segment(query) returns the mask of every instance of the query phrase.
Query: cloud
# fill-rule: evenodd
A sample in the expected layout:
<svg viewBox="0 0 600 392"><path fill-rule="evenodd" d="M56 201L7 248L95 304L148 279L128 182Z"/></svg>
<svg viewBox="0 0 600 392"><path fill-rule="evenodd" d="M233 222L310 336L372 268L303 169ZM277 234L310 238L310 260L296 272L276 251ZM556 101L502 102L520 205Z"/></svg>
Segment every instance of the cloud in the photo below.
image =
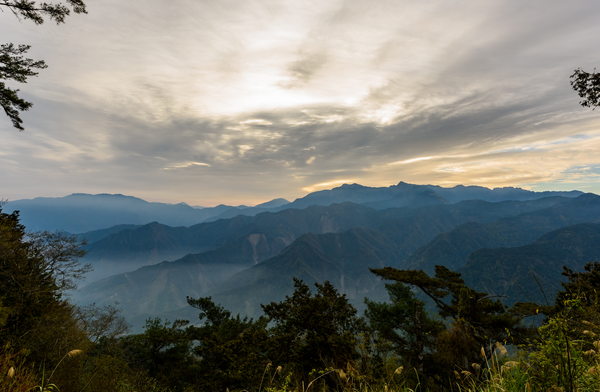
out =
<svg viewBox="0 0 600 392"><path fill-rule="evenodd" d="M304 191L309 192L313 192L319 189L330 188L338 185L345 184L349 184L353 183L353 180L349 180L345 179L346 180L339 180L321 183L319 184L315 184L311 186L303 188Z"/></svg>
<svg viewBox="0 0 600 392"><path fill-rule="evenodd" d="M435 157L420 157L416 158L408 159L406 160L393 162L388 164L389 165L401 165L408 164L421 161L428 160L429 160Z"/></svg>
<svg viewBox="0 0 600 392"><path fill-rule="evenodd" d="M163 168L165 169L163 170L169 170L176 169L187 168L197 166L205 166L210 167L211 165L201 162L188 162L177 165Z"/></svg>
<svg viewBox="0 0 600 392"><path fill-rule="evenodd" d="M353 1L283 3L263 0L230 6L227 2L185 1L176 6L152 0L143 7L112 1L90 3L90 15L73 17L63 27L19 24L2 15L1 34L15 43L33 43L32 58L44 58L51 67L22 87L24 97L35 104L24 116L27 132L15 134L8 121L0 122L3 139L0 149L3 186L13 198L85 192L125 193L156 200L206 205L229 201L233 204L253 204L277 197L293 199L308 191L351 181L379 187L399 182L541 187L584 186L597 183L600 125L597 113L580 108L567 80L574 68L600 65L600 54L594 52L600 10L589 2L572 4L556 1L457 2Z"/></svg>

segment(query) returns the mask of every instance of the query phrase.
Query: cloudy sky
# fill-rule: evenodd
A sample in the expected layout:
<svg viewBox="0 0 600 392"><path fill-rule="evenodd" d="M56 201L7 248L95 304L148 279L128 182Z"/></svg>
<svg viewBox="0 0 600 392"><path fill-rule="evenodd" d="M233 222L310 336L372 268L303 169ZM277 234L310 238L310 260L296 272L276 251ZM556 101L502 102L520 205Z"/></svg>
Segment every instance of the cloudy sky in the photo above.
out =
<svg viewBox="0 0 600 392"><path fill-rule="evenodd" d="M35 104L23 117L26 132L18 132L0 112L0 198L12 200L42 196L63 196L73 193L119 193L137 196L147 200L209 206L221 203L250 205L281 197L292 200L309 192L350 183L384 187L403 181L416 184L514 186L537 190L578 190L600 193L600 111L579 107L579 97L569 86L569 76L579 67L589 71L600 67L600 3L596 0L566 2L547 0L462 1L458 0L393 1L339 0L87 0L89 15L71 15L63 26L48 22L41 26L18 20L5 8L0 14L0 41L33 45L28 57L45 60L50 67L20 87L22 96Z"/></svg>

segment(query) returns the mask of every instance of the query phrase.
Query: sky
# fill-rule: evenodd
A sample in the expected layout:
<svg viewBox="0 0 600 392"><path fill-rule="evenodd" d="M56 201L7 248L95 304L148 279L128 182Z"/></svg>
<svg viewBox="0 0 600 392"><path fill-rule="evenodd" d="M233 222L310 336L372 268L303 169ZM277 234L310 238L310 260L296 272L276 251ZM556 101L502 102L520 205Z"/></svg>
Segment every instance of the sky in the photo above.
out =
<svg viewBox="0 0 600 392"><path fill-rule="evenodd" d="M599 1L511 0L496 1L430 0L417 1L304 0L86 0L88 15L71 14L61 26L49 21L38 27L0 7L0 42L32 45L27 57L45 60L49 67L24 84L6 83L35 105L22 115L26 131L18 132L0 112L0 198L11 200L38 197L59 197L74 193L120 193L154 201L205 206L221 204L252 205L281 197L289 200L346 183L383 187L403 182L451 187L459 184L492 187L514 186L534 190L578 190L600 194L600 111L582 107L568 80L575 69L600 69L600 11Z"/></svg>

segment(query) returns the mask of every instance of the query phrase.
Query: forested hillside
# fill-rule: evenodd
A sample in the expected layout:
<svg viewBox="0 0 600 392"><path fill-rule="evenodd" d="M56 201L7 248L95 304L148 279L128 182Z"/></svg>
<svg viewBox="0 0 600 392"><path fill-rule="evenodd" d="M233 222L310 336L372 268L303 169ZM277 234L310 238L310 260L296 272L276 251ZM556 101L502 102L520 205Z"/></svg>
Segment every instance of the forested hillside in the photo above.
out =
<svg viewBox="0 0 600 392"><path fill-rule="evenodd" d="M184 295L223 295L222 302L235 311L256 316L261 302L270 295L281 298L293 290L290 278L308 275L314 281L323 282L335 274L334 286L351 297L355 306L362 307L362 298L374 289L373 295L381 295L383 286L375 281L357 278L357 274L366 274L367 268L386 265L399 266L406 257L440 233L447 231L465 222L492 222L498 219L540 209L573 199L554 197L521 202L511 201L491 203L475 199L454 204L429 206L416 209L400 208L377 210L350 203L334 204L328 207L313 206L303 210L291 209L275 213L266 213L251 217L239 216L233 219L201 224L188 228L173 228L151 225L109 236L91 246L110 248L110 243L124 244L125 249L152 244L142 232L156 228L169 236L162 236L155 246L189 243L203 244L218 243L235 238L216 249L186 256L171 263L161 263L89 284L73 296L80 303L111 304L118 301L131 318L136 317L138 327L146 317L174 311L179 307L185 307ZM312 258L312 254L322 254L332 268L314 270L305 266L318 264ZM88 258L98 268L108 261L94 261L92 249ZM302 236L306 233L314 233L316 240L307 242ZM325 250L318 249L308 250L314 244L323 244ZM286 246L288 251L282 257L277 256ZM353 235L369 239L358 242ZM266 280L271 280L276 284L261 285ZM132 238L139 238L141 242L127 241ZM226 280L237 273L234 281ZM366 260L357 255L370 255ZM263 261L273 257L267 264Z"/></svg>
<svg viewBox="0 0 600 392"><path fill-rule="evenodd" d="M581 272L567 268L563 273L564 281L554 306L528 302L506 307L498 298L468 286L459 273L437 265L435 277L420 271L389 268L373 268L363 279L385 279L386 300L366 299L363 317L329 281L312 285L292 277L293 291L285 298L260 304L264 316L256 319L243 318L208 297L186 297L195 317L187 320L165 321L148 318L142 333L132 335L118 309L111 307L77 307L62 299L63 290L72 288L87 268L76 261L82 254L78 238L60 233L26 234L16 215L0 213L0 378L0 386L7 390L114 391L237 391L250 390L280 392L296 390L355 391L448 391L457 390L496 391L546 390L560 386L569 390L592 390L600 386L595 349L600 328L600 309L596 292L600 279L600 263L588 263ZM527 247L476 252L468 262L497 268L500 261L519 256L521 263L542 258L557 260L577 254L573 261L598 257L599 224L582 224L551 232ZM311 252L296 258L302 268L325 271L333 267L323 255L337 255L339 260L346 259L340 249L351 250L356 259L373 257L361 250L382 240L373 229L353 229L342 234L337 244L326 239L337 234L305 234L298 242L308 245L304 248L287 248L280 257L299 249ZM416 289L435 302L437 316L425 311L425 304L414 295ZM393 257L392 247L375 257ZM531 316L539 318L535 324L521 322ZM315 262L311 266L300 261L306 256ZM548 317L540 327L541 315Z"/></svg>
<svg viewBox="0 0 600 392"><path fill-rule="evenodd" d="M582 223L546 233L532 243L521 247L485 249L478 250L469 255L464 267L458 269L469 286L479 291L483 291L493 295L503 295L507 297L502 301L509 305L519 302L533 301L542 305L550 304L561 286L563 267L581 272L586 264L592 262L600 262L600 224L594 223Z"/></svg>
<svg viewBox="0 0 600 392"><path fill-rule="evenodd" d="M473 252L481 248L512 247L520 246L530 243L546 232L570 225L585 222L600 222L600 196L593 194L586 194L572 200L556 204L550 207L489 223L470 222L460 226L448 232L438 235L433 241L417 250L414 255L405 260L404 268L421 269L432 274L435 265L444 265L451 269L457 269L464 266L468 256Z"/></svg>

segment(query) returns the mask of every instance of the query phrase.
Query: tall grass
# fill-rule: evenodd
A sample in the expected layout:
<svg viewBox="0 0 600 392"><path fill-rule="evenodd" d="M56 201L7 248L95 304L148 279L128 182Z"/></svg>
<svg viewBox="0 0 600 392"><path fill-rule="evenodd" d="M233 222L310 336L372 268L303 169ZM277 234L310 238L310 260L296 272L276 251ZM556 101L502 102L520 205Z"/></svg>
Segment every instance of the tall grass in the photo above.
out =
<svg viewBox="0 0 600 392"><path fill-rule="evenodd" d="M600 390L600 357L597 357L596 350L567 353L564 348L585 347L572 340L568 346L565 342L557 347L563 348L563 352L555 352L556 342L545 342L545 346L539 346L537 351L522 349L511 349L511 355L501 343L492 345L491 356L487 357L482 347L482 355L485 359L485 367L474 363L469 370L455 371L455 379L449 381L443 390L466 392L534 392L538 391L563 392L571 391L590 392ZM421 387L419 380L409 376L415 369L406 370L400 367L378 380L372 381L349 364L346 369L327 369L311 372L308 378L313 380L307 385L293 382L293 375L289 373L283 375L279 366L274 373L268 366L265 370L265 384L260 386L259 392L318 392L325 391L348 392L425 392L431 389ZM565 374L571 371L561 365L569 355L573 359L575 355L586 356L587 361L578 361L576 367L577 379L570 379ZM336 380L335 386L322 382L326 376ZM560 340L566 338L559 335L553 335L553 340ZM600 350L600 340L596 340L593 344ZM587 336L592 335L591 331L585 330ZM555 356L547 357L547 351ZM571 361L571 365L575 366L575 361ZM250 391L255 389L242 390Z"/></svg>
<svg viewBox="0 0 600 392"><path fill-rule="evenodd" d="M25 355L22 353L13 353L8 345L7 346L0 348L0 392L29 392L36 384L36 377L32 370L32 367L24 365Z"/></svg>

